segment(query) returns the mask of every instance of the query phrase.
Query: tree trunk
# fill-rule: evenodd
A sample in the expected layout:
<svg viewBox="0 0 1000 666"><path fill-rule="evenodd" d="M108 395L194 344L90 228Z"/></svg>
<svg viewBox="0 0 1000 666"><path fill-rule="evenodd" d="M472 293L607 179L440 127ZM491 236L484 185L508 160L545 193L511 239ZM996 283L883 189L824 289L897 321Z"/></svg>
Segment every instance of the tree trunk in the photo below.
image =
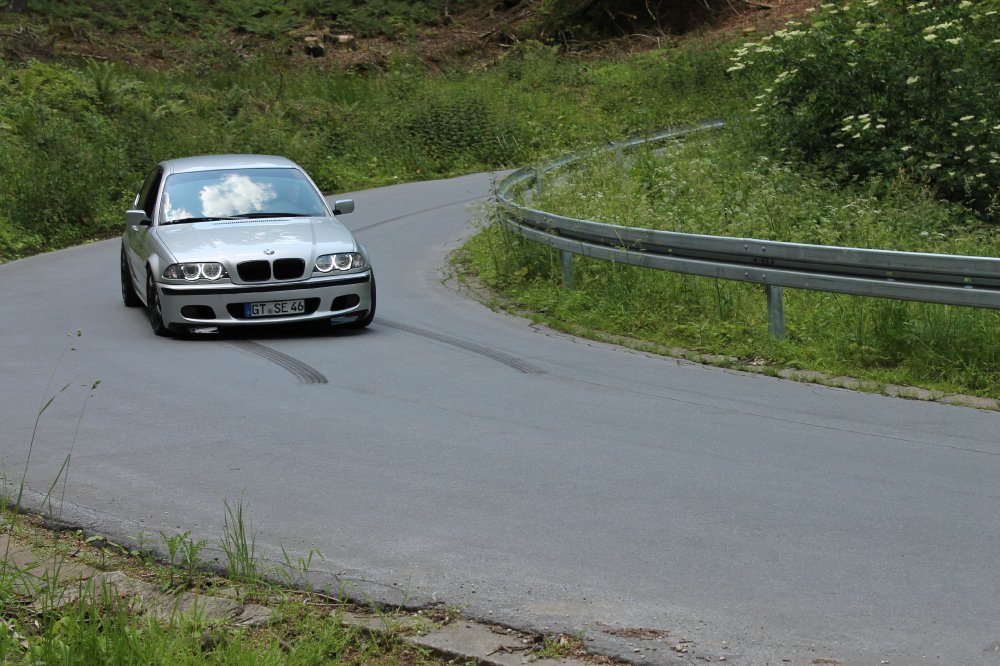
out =
<svg viewBox="0 0 1000 666"><path fill-rule="evenodd" d="M27 12L27 4L28 0L10 0L9 9L14 12Z"/></svg>

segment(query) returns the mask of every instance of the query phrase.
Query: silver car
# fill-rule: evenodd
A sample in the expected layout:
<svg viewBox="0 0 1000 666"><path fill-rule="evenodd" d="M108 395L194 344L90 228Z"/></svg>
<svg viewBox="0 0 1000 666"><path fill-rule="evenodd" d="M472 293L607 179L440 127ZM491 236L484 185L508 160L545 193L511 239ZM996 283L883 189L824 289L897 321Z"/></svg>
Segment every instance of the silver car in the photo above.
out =
<svg viewBox="0 0 1000 666"><path fill-rule="evenodd" d="M215 155L163 161L149 174L126 216L121 252L121 290L125 306L145 306L153 330L158 336L201 329L298 322L326 322L356 327L366 327L374 317L376 302L375 280L367 251L334 216L353 212L353 199L336 200L332 210L312 180L296 163L281 157L258 155Z"/></svg>

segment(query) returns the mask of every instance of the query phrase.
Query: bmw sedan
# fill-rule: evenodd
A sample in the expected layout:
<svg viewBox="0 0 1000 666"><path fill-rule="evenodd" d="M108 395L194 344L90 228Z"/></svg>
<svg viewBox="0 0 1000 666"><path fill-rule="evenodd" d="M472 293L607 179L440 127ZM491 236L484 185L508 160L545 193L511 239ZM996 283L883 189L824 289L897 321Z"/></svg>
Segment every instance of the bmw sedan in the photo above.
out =
<svg viewBox="0 0 1000 666"><path fill-rule="evenodd" d="M150 172L126 217L121 249L121 292L126 307L144 306L153 330L158 336L201 329L304 322L364 327L373 320L376 303L376 284L367 251L334 216L353 212L354 202L350 199L336 200L331 208L305 171L287 158L259 155L213 155L164 161Z"/></svg>

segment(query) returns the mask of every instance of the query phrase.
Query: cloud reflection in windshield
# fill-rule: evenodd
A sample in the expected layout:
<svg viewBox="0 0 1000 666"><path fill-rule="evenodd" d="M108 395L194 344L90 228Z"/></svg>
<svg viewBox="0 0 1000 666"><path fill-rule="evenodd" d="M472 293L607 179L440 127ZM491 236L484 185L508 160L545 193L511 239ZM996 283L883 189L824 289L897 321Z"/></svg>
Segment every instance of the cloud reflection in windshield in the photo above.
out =
<svg viewBox="0 0 1000 666"><path fill-rule="evenodd" d="M203 187L199 194L204 215L210 217L223 217L261 211L266 203L278 197L272 184L254 182L250 177L239 174L229 174L221 182Z"/></svg>

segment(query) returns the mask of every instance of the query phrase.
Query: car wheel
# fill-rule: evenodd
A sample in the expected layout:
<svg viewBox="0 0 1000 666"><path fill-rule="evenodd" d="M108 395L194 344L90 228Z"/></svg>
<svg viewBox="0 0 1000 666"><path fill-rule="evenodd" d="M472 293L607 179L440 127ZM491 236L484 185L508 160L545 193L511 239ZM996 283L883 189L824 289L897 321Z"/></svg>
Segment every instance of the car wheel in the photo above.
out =
<svg viewBox="0 0 1000 666"><path fill-rule="evenodd" d="M123 302L126 307L137 307L141 305L141 301L135 290L130 271L128 266L124 246L121 252L121 290Z"/></svg>
<svg viewBox="0 0 1000 666"><path fill-rule="evenodd" d="M155 334L159 336L170 336L172 331L164 324L162 316L162 308L159 295L154 281L151 275L147 275L147 284L146 288L147 302L147 310L150 323Z"/></svg>
<svg viewBox="0 0 1000 666"><path fill-rule="evenodd" d="M371 280L370 307L367 313L363 318L349 324L347 326L351 328L361 329L366 327L371 324L375 316L376 304L376 285L374 273L372 273Z"/></svg>

